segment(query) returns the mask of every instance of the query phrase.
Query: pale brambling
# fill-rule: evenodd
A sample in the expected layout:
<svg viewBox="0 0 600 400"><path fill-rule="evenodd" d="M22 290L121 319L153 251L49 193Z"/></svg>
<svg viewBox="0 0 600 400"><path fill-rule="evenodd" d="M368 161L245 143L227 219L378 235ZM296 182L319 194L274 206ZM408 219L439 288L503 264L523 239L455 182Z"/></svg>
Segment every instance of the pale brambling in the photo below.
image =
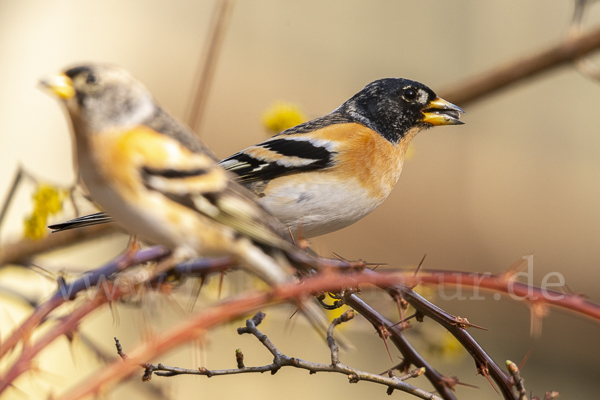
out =
<svg viewBox="0 0 600 400"><path fill-rule="evenodd" d="M84 65L69 69L52 79L42 81L42 85L51 90L64 103L72 124L75 162L78 166L80 178L94 200L124 229L151 243L163 245L173 250L173 263L189 258L201 256L235 255L245 261L248 269L271 285L289 281L293 277L286 268L288 264L282 254L300 251L289 241L289 235L284 226L261 207L252 193L232 180L228 172L220 166L211 151L187 128L157 104L144 86L123 69L101 65ZM323 326L323 315L312 302L302 307L314 324Z"/></svg>
<svg viewBox="0 0 600 400"><path fill-rule="evenodd" d="M462 109L440 98L428 87L418 82L390 77L372 82L346 102L329 114L289 129L229 157L219 162L223 167L237 175L238 182L254 192L263 206L294 232L301 230L304 237L313 237L339 230L356 222L371 212L386 199L399 178L408 146L417 133L432 126L462 124L458 113L465 113ZM51 226L52 229L60 230L106 222L107 214L99 213Z"/></svg>

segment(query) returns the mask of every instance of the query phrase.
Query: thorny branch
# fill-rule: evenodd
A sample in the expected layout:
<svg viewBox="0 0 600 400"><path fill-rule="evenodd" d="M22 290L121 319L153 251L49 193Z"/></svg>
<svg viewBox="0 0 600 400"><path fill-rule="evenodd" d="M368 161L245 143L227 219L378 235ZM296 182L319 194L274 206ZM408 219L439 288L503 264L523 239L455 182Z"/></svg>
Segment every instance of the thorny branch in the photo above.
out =
<svg viewBox="0 0 600 400"><path fill-rule="evenodd" d="M382 275L356 274L351 278L340 279L334 284L322 277L311 279L308 286L293 294L280 292L276 287L271 293L251 293L244 297L226 302L196 316L191 323L177 326L158 339L174 341L142 346L133 353L137 356L133 361L158 355L178 344L191 340L193 336L236 315L243 314L259 307L321 290L333 290L362 283L371 283L380 286L393 296L414 306L420 318L428 316L451 331L475 359L480 372L494 378L506 398L515 398L510 387L514 386L519 393L519 399L526 399L526 392L516 366L508 364L510 376L501 370L466 332L468 321L448 314L420 297L410 289L416 282L463 285L505 293L513 293L521 296L532 304L550 305L565 308L600 321L600 307L578 296L548 291L534 299L524 297L530 293L541 294L541 289L515 282L509 289L506 277L480 275L444 271L433 273L423 272L411 280L406 276L385 276L385 283ZM0 392L29 367L34 356L59 335L71 333L87 314L107 302L115 300L123 294L117 290L111 296L99 296L83 302L73 313L64 318L33 345L28 343L34 329L45 322L51 312L97 283L104 277L111 277L141 262L157 260L169 255L163 248L155 247L139 253L133 258L124 256L69 284L59 280L59 290L49 300L37 307L34 312L0 347L0 358L22 341L26 345L18 360L3 378ZM600 27L583 34L578 32L563 42L525 58L521 58L463 83L459 83L444 93L444 97L461 105L478 100L518 82L574 61L582 69L583 57L600 47ZM423 372L445 399L455 399L451 389L457 382L438 373L415 351L402 335L402 327L393 324L371 309L354 294L348 294L344 301L356 308L362 307L362 313L384 336L388 334L405 358L399 367L405 371L411 364L419 367L410 377ZM27 264L35 255L115 232L111 225L101 225L55 234L42 241L23 240L0 247L0 266L8 264ZM235 267L236 262L232 259L200 260L176 267L175 272L184 276L196 273L205 274ZM87 388L79 387L79 393L97 393L103 383L121 380L134 371L129 359L124 368L112 364ZM287 364L273 364L263 367L243 367L243 357L238 356L238 371L251 368L280 367L289 365L302 368L301 361L314 368L314 364L282 355L256 327L260 321L249 332L259 339L264 336L264 344L276 358L278 353ZM337 370L345 366L340 363L336 345L332 335L334 324L327 333L333 364L315 364L324 367L320 371L344 373L353 379L370 380L355 372ZM153 372L158 375L181 374L159 364ZM208 76L213 72L216 56L209 54L205 60ZM355 269L356 265L343 266L323 261L327 267ZM390 379L396 383L405 379L375 375L373 379ZM200 80L199 92L208 92L201 85L207 85L210 78ZM557 397L557 392L547 392L544 398L548 400ZM215 33L222 36L223 26L215 26ZM586 0L580 0L578 4L582 13ZM217 49L221 43L218 37L212 39ZM228 11L224 8L219 18L224 18ZM397 388L384 380L376 382ZM233 310L222 308L232 304L236 306ZM69 398L80 398L75 391ZM220 3L227 6L228 0Z"/></svg>
<svg viewBox="0 0 600 400"><path fill-rule="evenodd" d="M403 391L423 399L442 400L442 398L406 383L404 380L422 375L426 369L419 368L401 377L396 377L392 374L385 376L362 371L342 364L339 359L339 350L333 335L335 327L354 318L354 311L350 310L332 321L327 332L327 341L331 354L331 364L316 363L289 356L282 353L266 335L259 331L257 327L267 315L259 311L253 318L246 321L246 327L238 329L238 334L253 334L273 356L273 363L267 365L255 367L240 367L232 369L216 370L209 370L203 367L196 369L189 369L166 366L162 364L157 365L145 363L140 364L145 370L143 380L149 380L152 374L165 377L188 374L193 375L201 375L209 377L247 373L268 372L274 374L284 367L293 367L308 370L312 374L319 372L329 372L347 375L350 383L357 383L362 380L381 384L388 387L388 395L395 389ZM117 339L117 351L123 360L129 359L122 351L120 344Z"/></svg>
<svg viewBox="0 0 600 400"><path fill-rule="evenodd" d="M155 342L156 346L140 350L140 354L147 359L194 338L188 336L190 332L207 329L211 326L244 313L253 311L253 307L301 298L307 294L343 290L362 284L372 284L385 288L396 298L401 298L414 305L421 317L428 316L437 321L455 334L475 359L480 371L493 377L497 375L497 383L506 382L506 376L493 362L472 338L466 332L464 328L471 325L464 319L451 316L435 306L421 299L413 292L405 289L421 281L427 281L426 274L403 276L399 274L378 274L371 272L357 272L364 263L355 263L338 260L319 260L331 270L320 276L305 279L302 284L275 288L269 293L256 293L229 300L237 306L224 308L218 304L209 310L208 320L200 318L194 322L203 328L177 327L164 335L168 340ZM103 277L114 277L120 271L138 262L157 260L166 256L167 252L158 246L139 252L131 262L124 256L69 284L60 281L59 289L51 299L37 307L33 314L3 344L0 349L3 355L21 341L28 341L34 329L42 323L50 312L65 302L76 298L76 294L92 287ZM387 328L392 322L370 318L370 322L392 333L392 339L410 363L419 367L425 367L427 376L446 399L454 398L449 390L457 381L440 375L420 357L400 335L394 335L395 327ZM590 317L598 319L600 307L578 296L547 290L541 300L547 304L562 307L566 304L572 309ZM199 276L235 267L235 260L225 258L196 260L176 267L173 273L183 276ZM89 301L80 306L82 311L69 320L62 320L58 328L47 334L42 340L46 344L75 328L82 318L101 304ZM25 370L33 358L43 347L36 344L33 348L30 344L3 380L4 388ZM512 290L517 296L525 296L533 290L530 286L514 282ZM103 296L95 296L105 302L117 299L122 293L105 287L109 292ZM379 317L375 313L361 310L363 315ZM486 281L479 280L472 284L474 288L478 284L485 285ZM120 380L122 375L111 375L113 380ZM360 304L347 302L359 310ZM344 276L333 271L348 271ZM500 277L488 278L494 281L500 281ZM487 287L493 290L499 282ZM162 281L158 278L155 283L160 286ZM214 313L224 313L215 318ZM536 293L541 292L540 288L535 288Z"/></svg>
<svg viewBox="0 0 600 400"><path fill-rule="evenodd" d="M305 279L301 285L293 284L283 284L273 288L268 292L248 292L243 295L226 300L205 309L174 326L165 332L154 336L152 340L142 344L129 353L129 359L124 362L111 364L64 396L62 400L71 400L78 399L84 396L97 393L106 385L110 385L128 378L134 374L140 363L164 353L184 343L195 340L205 332L211 328L267 306L289 301L296 301L308 293L318 293L326 291L339 291L349 287L355 287L360 284L369 284L378 286L397 285L404 283L401 278L389 275L358 273L341 274L327 273ZM505 398L514 399L513 395Z"/></svg>
<svg viewBox="0 0 600 400"><path fill-rule="evenodd" d="M506 295L528 302L534 306L545 307L550 306L574 312L600 322L600 306L588 300L583 296L576 294L571 294L528 285L524 283L514 281L513 277L504 274L494 275L487 273L480 273L446 270L422 270L409 284L414 285L420 283L442 285L448 285L465 288L471 288L477 291L481 289Z"/></svg>
<svg viewBox="0 0 600 400"><path fill-rule="evenodd" d="M495 381L503 395L507 399L513 399L512 384L510 379L476 341L472 337L465 329L470 325L465 318L456 317L446 312L440 308L432 304L412 290L412 288L403 284L391 285L386 287L380 286L394 298L398 297L404 299L414 307L417 312L432 319L445 328L454 336L469 353L475 361L478 372L487 378L488 374ZM367 271L367 273L376 274L373 272Z"/></svg>
<svg viewBox="0 0 600 400"><path fill-rule="evenodd" d="M383 333L382 339L386 341L388 334L392 341L404 357L403 361L397 368L402 372L406 372L412 364L418 368L424 368L426 377L444 399L449 400L457 399L452 390L456 383L445 377L441 374L422 357L406 339L402 333L402 327L390 321L353 293L344 299L347 305L356 310L371 323L376 330Z"/></svg>
<svg viewBox="0 0 600 400"><path fill-rule="evenodd" d="M196 277L226 270L236 265L236 261L229 257L218 259L198 259L178 265L166 273L160 273L160 267L148 268L128 276L118 274L133 266L150 261L157 261L167 256L168 252L160 245L134 254L127 253L108 264L68 284L61 279L58 283L59 287L51 298L37 307L29 318L24 321L9 337L0 347L0 359L22 341L25 345L25 349L17 360L0 381L0 394L4 391L14 380L29 368L33 359L44 347L58 337L75 330L84 317L99 307L109 302L113 302L124 296L135 294L144 284L155 285L159 288L166 282L165 277L171 274ZM77 299L78 294L90 289L97 289L91 291L91 299L84 300L78 308L60 321L55 327L33 345L28 343L34 329L43 323L48 315L64 303ZM324 265L336 264L352 267L363 263L350 263L333 260L323 261Z"/></svg>

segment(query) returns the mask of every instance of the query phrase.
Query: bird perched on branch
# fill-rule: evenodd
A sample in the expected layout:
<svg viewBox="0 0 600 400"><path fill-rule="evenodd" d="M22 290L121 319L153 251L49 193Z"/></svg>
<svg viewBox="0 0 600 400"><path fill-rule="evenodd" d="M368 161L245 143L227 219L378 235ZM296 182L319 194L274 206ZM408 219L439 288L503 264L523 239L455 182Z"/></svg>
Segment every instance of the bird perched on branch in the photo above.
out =
<svg viewBox="0 0 600 400"><path fill-rule="evenodd" d="M429 88L421 83L405 79L390 78L374 81L329 114L286 130L258 144L245 149L221 161L221 166L237 175L237 181L259 196L258 202L295 233L301 230L302 236L308 238L325 234L347 227L366 216L385 200L398 180L408 146L417 133L432 126L462 124L458 115L465 112L460 108L440 98ZM111 221L110 217L103 212L50 226L57 231Z"/></svg>
<svg viewBox="0 0 600 400"><path fill-rule="evenodd" d="M74 156L82 181L94 200L126 230L152 243L163 245L173 250L172 265L185 259L202 256L235 255L244 261L248 269L270 284L279 284L294 279L284 255L302 252L289 241L289 234L278 220L267 213L256 201L256 196L233 180L219 164L212 152L187 128L157 104L144 86L123 69L102 65L84 65L68 69L55 77L40 83L62 101L71 120L74 144ZM325 328L324 316L313 302L301 307L312 323Z"/></svg>

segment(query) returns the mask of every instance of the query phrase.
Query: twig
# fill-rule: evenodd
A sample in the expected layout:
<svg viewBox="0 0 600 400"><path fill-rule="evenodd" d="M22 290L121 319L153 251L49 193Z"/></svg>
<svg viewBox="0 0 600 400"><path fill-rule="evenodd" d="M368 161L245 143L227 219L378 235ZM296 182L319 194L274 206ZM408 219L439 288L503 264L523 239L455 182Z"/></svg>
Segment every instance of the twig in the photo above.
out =
<svg viewBox="0 0 600 400"><path fill-rule="evenodd" d="M511 389L512 383L509 378L498 366L465 329L468 325L466 320L458 317L453 316L436 306L432 304L414 291L404 284L399 284L386 287L380 286L393 297L397 296L401 296L413 306L415 310L423 315L431 318L449 331L461 344L469 353L475 361L479 373L487 377L489 375L496 383L499 387L505 399L514 399L514 394ZM368 274L378 274L371 271L364 271ZM419 274L415 279L421 279Z"/></svg>
<svg viewBox="0 0 600 400"><path fill-rule="evenodd" d="M455 400L456 398L452 390L452 386L450 380L442 375L421 356L404 337L400 328L371 307L356 295L352 294L345 298L348 306L355 309L373 325L377 329L384 326L391 335L390 338L403 356L404 360L401 364L402 370L407 370L412 365L421 368L425 368L425 375L430 382L435 388L443 399L448 400Z"/></svg>
<svg viewBox="0 0 600 400"><path fill-rule="evenodd" d="M95 239L118 231L110 224L104 224L87 227L51 234L42 240L35 240L25 239L6 244L0 247L0 266L8 264L17 264L26 265L35 256L42 253L53 251L88 240Z"/></svg>
<svg viewBox="0 0 600 400"><path fill-rule="evenodd" d="M529 55L525 55L479 75L453 85L441 91L444 98L463 107L470 103L505 89L518 82L534 77L558 67L565 65L589 54L600 47L600 26L576 37L570 37L558 44Z"/></svg>
<svg viewBox="0 0 600 400"><path fill-rule="evenodd" d="M12 183L8 192L2 204L2 207L0 211L0 229L2 226L2 224L12 200L21 180L25 173L23 167L19 164L17 171L14 176Z"/></svg>
<svg viewBox="0 0 600 400"><path fill-rule="evenodd" d="M195 92L188 122L189 126L198 134L206 105L206 103L218 57L222 44L227 25L233 6L233 0L218 0L214 7L212 19L212 25L205 45L206 47L201 60L201 71L198 78L198 85Z"/></svg>
<svg viewBox="0 0 600 400"><path fill-rule="evenodd" d="M520 375L519 369L517 365L511 361L506 361L507 368L509 372L512 377L515 387L519 395L519 400L528 400L527 392L524 386L524 381Z"/></svg>
<svg viewBox="0 0 600 400"><path fill-rule="evenodd" d="M581 27L586 9L590 2L589 0L574 0L574 10L569 34L573 37L578 37L581 33ZM587 57L583 57L576 61L575 66L580 73L596 81L600 80L600 68L591 60Z"/></svg>
<svg viewBox="0 0 600 400"><path fill-rule="evenodd" d="M105 363L110 361L113 359L112 355L101 349L86 335L79 331L78 335L82 343L92 351L98 359ZM162 400L169 400L172 398L166 392L164 388L157 385L140 385L135 388L144 392L148 395L154 398ZM143 398L149 398L144 396Z"/></svg>
<svg viewBox="0 0 600 400"><path fill-rule="evenodd" d="M272 364L256 367L240 367L232 369L216 370L209 370L203 367L196 369L189 369L166 366L162 364L142 364L145 369L144 380L148 377L148 370L159 376L168 377L179 375L201 375L210 377L248 373L257 373L270 372L274 374L281 368L289 366L310 371L311 374L319 372L327 372L340 373L348 376L350 383L356 383L361 380L382 384L391 389L401 390L422 399L442 400L440 397L408 384L404 380L422 375L425 370L419 369L400 378L392 376L387 377L355 369L339 362L338 348L333 337L333 332L336 326L353 318L355 313L351 310L331 322L327 334L327 341L330 348L332 364L316 363L285 355L280 351L266 335L259 331L257 327L265 317L265 313L259 312L253 318L246 321L246 327L237 329L239 334L253 334L274 357ZM123 360L128 360L119 348L119 354Z"/></svg>

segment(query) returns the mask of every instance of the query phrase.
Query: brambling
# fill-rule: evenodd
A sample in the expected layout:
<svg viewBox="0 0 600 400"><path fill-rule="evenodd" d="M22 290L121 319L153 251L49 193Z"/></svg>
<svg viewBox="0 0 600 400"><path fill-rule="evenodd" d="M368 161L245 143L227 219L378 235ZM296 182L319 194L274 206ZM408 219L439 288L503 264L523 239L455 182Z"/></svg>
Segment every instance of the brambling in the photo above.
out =
<svg viewBox="0 0 600 400"><path fill-rule="evenodd" d="M405 79L389 78L374 81L329 114L286 130L258 144L245 149L221 161L221 166L237 175L237 181L259 196L259 203L295 233L301 229L303 236L309 238L339 230L356 222L371 212L386 199L399 178L408 146L417 133L432 126L463 124L458 115L464 112L461 108L440 98L429 88L421 83ZM62 230L105 222L107 217L103 212L50 226L54 229Z"/></svg>
<svg viewBox="0 0 600 400"><path fill-rule="evenodd" d="M185 259L202 256L236 255L244 261L249 270L270 284L276 284L289 281L294 277L285 269L289 265L282 254L302 251L289 242L289 234L278 220L270 215L255 201L256 197L249 191L231 179L229 173L219 165L214 155L191 131L157 104L144 86L123 69L102 65L84 65L68 69L54 78L40 82L62 101L71 120L74 145L74 159L78 167L80 177L93 199L124 229L151 243L164 245L172 250L172 265ZM314 325L324 327L324 316L313 302L301 307Z"/></svg>

